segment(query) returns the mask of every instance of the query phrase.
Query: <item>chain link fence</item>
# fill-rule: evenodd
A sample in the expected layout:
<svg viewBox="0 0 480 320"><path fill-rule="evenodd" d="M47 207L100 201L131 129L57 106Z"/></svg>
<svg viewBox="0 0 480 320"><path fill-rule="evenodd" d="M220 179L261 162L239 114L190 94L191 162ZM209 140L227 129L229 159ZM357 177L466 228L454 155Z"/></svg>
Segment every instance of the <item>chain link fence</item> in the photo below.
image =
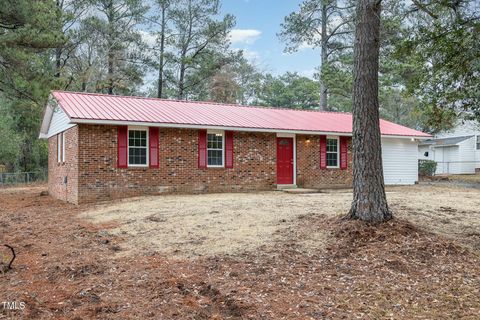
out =
<svg viewBox="0 0 480 320"><path fill-rule="evenodd" d="M24 172L4 173L0 172L0 187L16 185L25 184L44 182L46 182L48 178L47 170L42 170L40 171L28 172Z"/></svg>
<svg viewBox="0 0 480 320"><path fill-rule="evenodd" d="M478 173L480 166L480 162L472 161L444 161L446 162L437 161L437 166L435 174L471 174Z"/></svg>

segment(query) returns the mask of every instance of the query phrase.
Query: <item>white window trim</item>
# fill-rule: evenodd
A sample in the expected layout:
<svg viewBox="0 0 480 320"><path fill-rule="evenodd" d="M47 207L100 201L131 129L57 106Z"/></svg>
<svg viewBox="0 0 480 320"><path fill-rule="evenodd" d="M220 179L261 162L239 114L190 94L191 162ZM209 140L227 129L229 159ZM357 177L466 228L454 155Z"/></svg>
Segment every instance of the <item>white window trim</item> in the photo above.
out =
<svg viewBox="0 0 480 320"><path fill-rule="evenodd" d="M62 141L62 163L65 163L66 156L65 141L65 132L63 132L61 133Z"/></svg>
<svg viewBox="0 0 480 320"><path fill-rule="evenodd" d="M62 133L58 133L57 136L57 163L61 163L62 157L61 159L62 153L61 153L62 151Z"/></svg>
<svg viewBox="0 0 480 320"><path fill-rule="evenodd" d="M209 130L207 131L206 144L206 161L207 167L212 168L224 168L225 166L225 131L217 130ZM208 149L209 151L208 144L208 134L222 134L222 165L209 165L208 162ZM214 150L219 150L217 149L211 149Z"/></svg>
<svg viewBox="0 0 480 320"><path fill-rule="evenodd" d="M336 169L340 168L340 141L339 136L327 136L326 140L330 139L338 141L337 142L337 166L327 166L326 168ZM326 151L326 154L331 153L333 152L330 152ZM328 160L326 158L326 160L328 164Z"/></svg>
<svg viewBox="0 0 480 320"><path fill-rule="evenodd" d="M127 132L127 161L128 167L137 167L144 168L149 167L149 131L147 126L147 128L143 127L129 126ZM130 164L130 156L129 147L130 149L129 140L129 132L131 131L145 131L146 133L146 164Z"/></svg>

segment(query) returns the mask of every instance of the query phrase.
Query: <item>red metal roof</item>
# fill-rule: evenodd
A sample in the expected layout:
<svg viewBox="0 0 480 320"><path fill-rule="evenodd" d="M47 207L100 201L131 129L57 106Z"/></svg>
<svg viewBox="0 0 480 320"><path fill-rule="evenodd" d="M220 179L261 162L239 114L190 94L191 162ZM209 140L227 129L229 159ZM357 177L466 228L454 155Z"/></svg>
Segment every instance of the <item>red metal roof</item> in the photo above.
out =
<svg viewBox="0 0 480 320"><path fill-rule="evenodd" d="M144 123L167 124L180 127L185 126L228 127L228 128L268 130L352 133L352 115L348 113L312 111L277 108L243 106L208 102L182 101L140 97L120 96L100 94L54 91L53 95L72 122L135 122ZM381 131L382 135L430 137L428 134L384 120L380 120Z"/></svg>

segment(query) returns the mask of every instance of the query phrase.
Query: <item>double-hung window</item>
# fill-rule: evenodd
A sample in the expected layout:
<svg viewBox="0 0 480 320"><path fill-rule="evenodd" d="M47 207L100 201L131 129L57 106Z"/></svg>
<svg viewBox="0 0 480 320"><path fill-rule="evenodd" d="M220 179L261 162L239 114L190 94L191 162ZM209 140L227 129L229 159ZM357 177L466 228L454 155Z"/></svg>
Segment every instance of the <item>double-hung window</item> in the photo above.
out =
<svg viewBox="0 0 480 320"><path fill-rule="evenodd" d="M62 133L57 134L57 162L60 163L64 163L65 161L65 136L64 132L60 132Z"/></svg>
<svg viewBox="0 0 480 320"><path fill-rule="evenodd" d="M224 167L224 132L207 132L207 167Z"/></svg>
<svg viewBox="0 0 480 320"><path fill-rule="evenodd" d="M477 135L476 138L476 150L480 150L480 135Z"/></svg>
<svg viewBox="0 0 480 320"><path fill-rule="evenodd" d="M334 138L327 137L326 142L326 152L327 168L339 168L339 139L336 137L332 137Z"/></svg>
<svg viewBox="0 0 480 320"><path fill-rule="evenodd" d="M148 166L147 158L148 160L148 133L146 129L128 129L128 162L129 166Z"/></svg>

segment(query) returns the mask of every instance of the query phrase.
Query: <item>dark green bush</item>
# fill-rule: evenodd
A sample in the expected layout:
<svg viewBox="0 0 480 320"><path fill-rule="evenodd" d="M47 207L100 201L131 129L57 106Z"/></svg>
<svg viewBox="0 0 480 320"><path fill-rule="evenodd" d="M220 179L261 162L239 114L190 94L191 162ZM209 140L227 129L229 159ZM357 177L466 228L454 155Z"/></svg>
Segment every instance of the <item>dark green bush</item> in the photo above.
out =
<svg viewBox="0 0 480 320"><path fill-rule="evenodd" d="M435 161L429 160L419 160L419 175L424 176L433 176L435 173L437 167L437 163Z"/></svg>

